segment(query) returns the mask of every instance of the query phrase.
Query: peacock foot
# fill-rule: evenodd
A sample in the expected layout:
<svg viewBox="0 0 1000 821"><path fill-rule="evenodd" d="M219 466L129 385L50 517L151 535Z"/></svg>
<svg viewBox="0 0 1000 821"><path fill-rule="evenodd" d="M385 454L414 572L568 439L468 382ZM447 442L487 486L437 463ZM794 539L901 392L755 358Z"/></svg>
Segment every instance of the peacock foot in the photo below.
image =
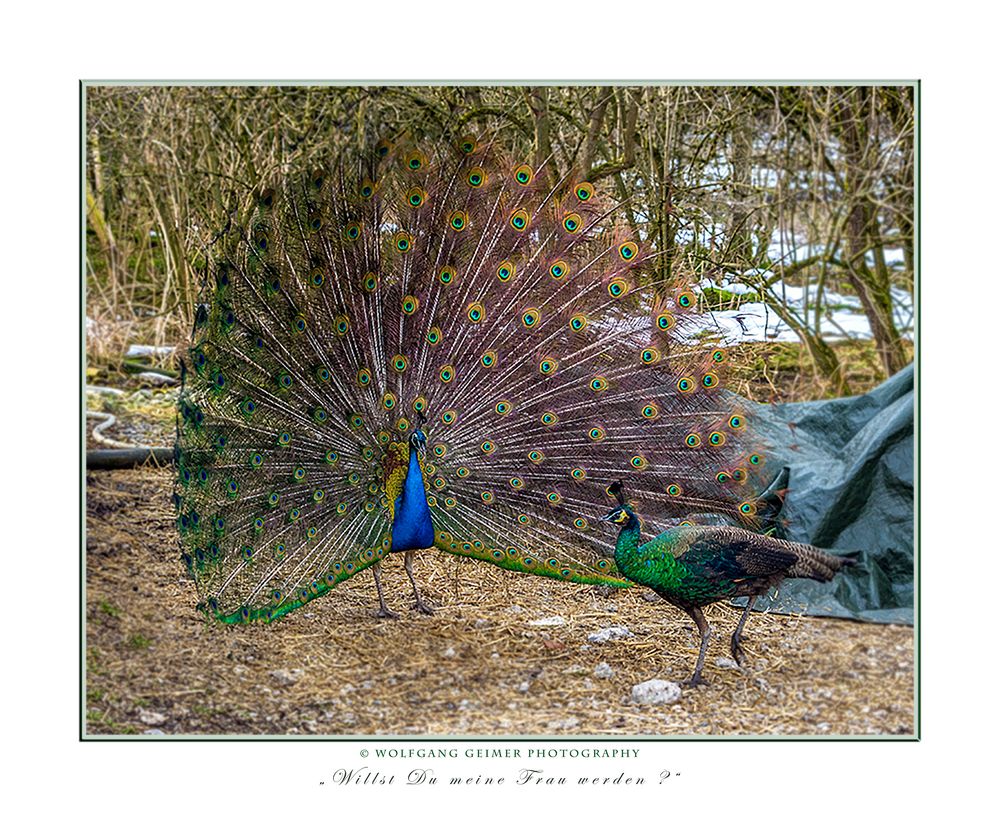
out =
<svg viewBox="0 0 1000 821"><path fill-rule="evenodd" d="M396 619L401 618L399 614L384 607L380 607L378 611L376 611L375 616L376 618L385 619Z"/></svg>
<svg viewBox="0 0 1000 821"><path fill-rule="evenodd" d="M436 611L422 600L419 600L413 604L412 609L426 615L433 615Z"/></svg>
<svg viewBox="0 0 1000 821"><path fill-rule="evenodd" d="M682 688L692 688L700 686L707 686L707 683L699 674L689 679L679 683Z"/></svg>

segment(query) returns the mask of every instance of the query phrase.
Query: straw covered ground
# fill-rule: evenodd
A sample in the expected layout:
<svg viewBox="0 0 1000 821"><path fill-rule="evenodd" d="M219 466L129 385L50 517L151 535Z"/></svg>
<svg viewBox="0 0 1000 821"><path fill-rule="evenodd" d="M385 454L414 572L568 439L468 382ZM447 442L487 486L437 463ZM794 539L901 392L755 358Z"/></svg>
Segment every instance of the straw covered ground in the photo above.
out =
<svg viewBox="0 0 1000 821"><path fill-rule="evenodd" d="M715 631L706 666L708 686L685 691L674 704L639 704L632 700L632 685L656 678L678 681L689 675L697 655L696 632L687 616L638 589L605 591L500 571L484 563L424 550L415 563L422 588L438 609L433 617L410 611L410 588L398 556L385 561L389 606L403 615L396 621L374 620L375 591L371 573L362 573L332 593L275 624L227 628L207 623L195 609L196 593L181 564L170 499L172 470L141 469L89 474L86 479L86 733L91 734L151 734L518 735L913 734L913 632L910 628L754 613L746 629L747 670L728 666L728 638L740 613L726 604L714 605L707 613ZM617 625L628 633L602 644L588 639L593 633Z"/></svg>

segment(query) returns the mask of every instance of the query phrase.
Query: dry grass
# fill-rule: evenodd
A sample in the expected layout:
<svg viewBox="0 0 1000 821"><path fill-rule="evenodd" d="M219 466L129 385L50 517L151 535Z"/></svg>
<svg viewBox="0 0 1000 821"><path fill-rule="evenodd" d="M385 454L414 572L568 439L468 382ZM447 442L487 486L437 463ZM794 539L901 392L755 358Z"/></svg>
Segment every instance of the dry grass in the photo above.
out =
<svg viewBox="0 0 1000 821"><path fill-rule="evenodd" d="M687 617L663 603L646 602L642 590L602 591L500 571L489 565L426 550L416 561L422 588L439 607L433 618L409 611L409 586L399 560L387 560L385 571L390 606L403 615L398 621L373 620L375 593L370 572L278 623L228 629L205 622L195 610L194 584L184 579L170 503L170 474L159 470L136 470L87 476L87 733L142 733L153 727L167 734L504 735L913 734L913 634L911 628L761 614L752 615L746 631L747 671L718 667L739 612L726 605L716 605L707 613L716 630L705 670L710 685L684 693L679 703L660 707L631 703L631 685L655 677L678 680L690 674L697 652L694 629ZM588 643L589 632L614 624L627 626L633 636L604 644ZM529 621L562 615L565 626L540 628ZM613 676L605 680L593 674L601 661L611 665Z"/></svg>

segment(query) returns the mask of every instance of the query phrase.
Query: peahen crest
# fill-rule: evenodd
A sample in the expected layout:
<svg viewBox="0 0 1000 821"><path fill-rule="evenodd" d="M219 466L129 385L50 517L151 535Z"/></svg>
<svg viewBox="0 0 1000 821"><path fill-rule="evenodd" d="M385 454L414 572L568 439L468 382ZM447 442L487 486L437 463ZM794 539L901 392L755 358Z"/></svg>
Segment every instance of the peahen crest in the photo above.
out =
<svg viewBox="0 0 1000 821"><path fill-rule="evenodd" d="M176 497L183 556L207 609L225 621L274 619L326 592L397 550L432 546L510 569L577 582L625 584L612 559L613 540L598 520L608 507L608 481L627 476L630 494L654 529L697 513L717 513L744 522L754 517L754 495L746 481L759 457L745 443L747 420L719 388L724 349L678 342L698 310L695 293L657 278L654 254L585 179L550 181L545 169L509 159L489 143L467 138L436 150L386 142L356 171L339 169L293 177L264 189L213 249L214 260L186 362L178 420L179 474Z"/></svg>

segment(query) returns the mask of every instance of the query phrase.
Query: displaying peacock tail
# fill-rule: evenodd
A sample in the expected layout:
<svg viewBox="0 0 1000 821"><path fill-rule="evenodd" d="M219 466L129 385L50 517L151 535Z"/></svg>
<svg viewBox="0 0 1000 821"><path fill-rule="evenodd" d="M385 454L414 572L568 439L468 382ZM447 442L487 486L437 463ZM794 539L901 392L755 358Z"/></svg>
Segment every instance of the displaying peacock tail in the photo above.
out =
<svg viewBox="0 0 1000 821"><path fill-rule="evenodd" d="M719 388L724 348L683 342L697 331L697 295L681 285L657 279L654 253L586 180L569 177L551 184L542 169L509 159L489 142L468 138L431 149L385 142L360 167L292 176L260 190L212 249L212 267L185 362L178 420L178 517L184 560L197 582L203 606L223 621L277 619L393 553L430 547L494 563L503 568L577 582L627 585L612 561L612 540L597 522L608 506L607 481L625 475L647 522L664 527L691 514L720 513L736 521L751 521L755 511L749 475L760 458L746 442L747 420Z"/></svg>

